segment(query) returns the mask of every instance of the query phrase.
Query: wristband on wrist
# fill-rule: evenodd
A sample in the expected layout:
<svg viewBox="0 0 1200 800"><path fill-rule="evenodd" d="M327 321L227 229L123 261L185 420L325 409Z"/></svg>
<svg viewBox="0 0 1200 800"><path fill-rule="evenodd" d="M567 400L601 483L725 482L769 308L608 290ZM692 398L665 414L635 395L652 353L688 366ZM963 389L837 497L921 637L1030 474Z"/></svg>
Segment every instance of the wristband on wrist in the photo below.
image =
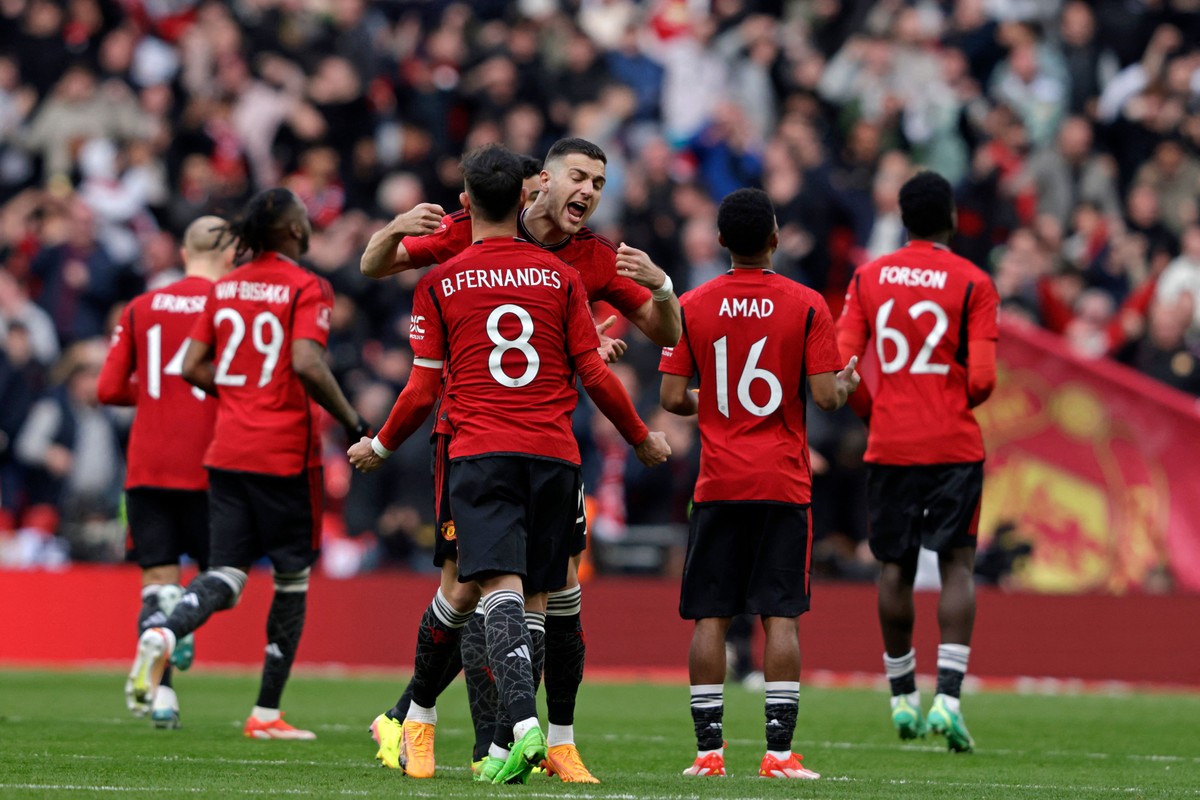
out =
<svg viewBox="0 0 1200 800"><path fill-rule="evenodd" d="M377 456L382 459L386 459L394 452L384 447L376 435L371 441L371 445L372 449Z"/></svg>
<svg viewBox="0 0 1200 800"><path fill-rule="evenodd" d="M665 280L660 288L652 290L652 297L655 302L663 302L669 300L673 295L673 283L670 275L665 275Z"/></svg>
<svg viewBox="0 0 1200 800"><path fill-rule="evenodd" d="M363 437L372 435L371 427L363 418L359 417L357 422L353 428L347 430L352 442L356 442Z"/></svg>

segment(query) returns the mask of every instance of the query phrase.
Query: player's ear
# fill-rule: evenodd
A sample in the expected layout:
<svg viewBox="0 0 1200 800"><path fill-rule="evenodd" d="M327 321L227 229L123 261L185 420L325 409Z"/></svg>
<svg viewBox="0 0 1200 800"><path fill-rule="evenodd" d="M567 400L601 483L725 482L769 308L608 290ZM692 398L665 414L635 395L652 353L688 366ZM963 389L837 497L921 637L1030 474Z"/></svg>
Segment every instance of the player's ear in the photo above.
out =
<svg viewBox="0 0 1200 800"><path fill-rule="evenodd" d="M464 191L459 194L459 198L460 206L464 209L469 211L471 207L470 199L468 193Z"/></svg>
<svg viewBox="0 0 1200 800"><path fill-rule="evenodd" d="M718 244L723 248L728 249L725 244L724 238L722 234L718 232Z"/></svg>
<svg viewBox="0 0 1200 800"><path fill-rule="evenodd" d="M187 253L186 249L181 247L178 252L179 253L180 263L186 267L187 263Z"/></svg>
<svg viewBox="0 0 1200 800"><path fill-rule="evenodd" d="M549 171L547 169L543 169L540 173L540 191L544 192L548 191L551 176Z"/></svg>
<svg viewBox="0 0 1200 800"><path fill-rule="evenodd" d="M772 233L768 242L768 248L769 252L773 252L777 250L779 245L779 231L777 227L773 233Z"/></svg>
<svg viewBox="0 0 1200 800"><path fill-rule="evenodd" d="M526 205L528 201L529 195L528 189L524 186L522 186L520 192L520 199L517 207L522 210Z"/></svg>

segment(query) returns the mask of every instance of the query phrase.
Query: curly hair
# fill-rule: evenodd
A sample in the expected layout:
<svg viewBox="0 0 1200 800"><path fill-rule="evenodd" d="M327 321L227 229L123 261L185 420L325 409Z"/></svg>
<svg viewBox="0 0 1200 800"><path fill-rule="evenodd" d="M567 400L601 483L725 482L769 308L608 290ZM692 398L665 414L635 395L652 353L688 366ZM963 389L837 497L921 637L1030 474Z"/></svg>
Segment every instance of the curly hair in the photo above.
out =
<svg viewBox="0 0 1200 800"><path fill-rule="evenodd" d="M899 190L899 202L903 224L912 237L924 238L953 231L954 200L952 187L944 177L934 171L922 171L908 180Z"/></svg>
<svg viewBox="0 0 1200 800"><path fill-rule="evenodd" d="M219 228L219 237L216 249L221 249L231 243L236 246L236 258L240 259L248 253L256 257L263 252L275 249L282 238L286 238L287 226L298 211L303 213L303 207L296 195L289 189L277 187L257 193L248 201L242 211Z"/></svg>
<svg viewBox="0 0 1200 800"><path fill-rule="evenodd" d="M732 192L723 199L718 212L718 229L726 248L735 255L746 257L759 255L768 249L770 239L776 228L776 220L773 205L767 193L759 189L744 188Z"/></svg>

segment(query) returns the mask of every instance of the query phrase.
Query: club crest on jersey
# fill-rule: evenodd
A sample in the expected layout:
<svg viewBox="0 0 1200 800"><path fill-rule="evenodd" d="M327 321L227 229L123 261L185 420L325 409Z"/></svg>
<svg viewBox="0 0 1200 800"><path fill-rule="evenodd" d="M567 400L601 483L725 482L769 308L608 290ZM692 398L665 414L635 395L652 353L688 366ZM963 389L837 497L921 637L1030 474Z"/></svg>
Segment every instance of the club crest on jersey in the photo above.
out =
<svg viewBox="0 0 1200 800"><path fill-rule="evenodd" d="M441 534L444 540L449 541L457 540L455 522L451 520L441 524Z"/></svg>
<svg viewBox="0 0 1200 800"><path fill-rule="evenodd" d="M768 317L773 313L774 307L773 301L768 298L723 298L718 315L732 318L737 317L747 317L764 318Z"/></svg>

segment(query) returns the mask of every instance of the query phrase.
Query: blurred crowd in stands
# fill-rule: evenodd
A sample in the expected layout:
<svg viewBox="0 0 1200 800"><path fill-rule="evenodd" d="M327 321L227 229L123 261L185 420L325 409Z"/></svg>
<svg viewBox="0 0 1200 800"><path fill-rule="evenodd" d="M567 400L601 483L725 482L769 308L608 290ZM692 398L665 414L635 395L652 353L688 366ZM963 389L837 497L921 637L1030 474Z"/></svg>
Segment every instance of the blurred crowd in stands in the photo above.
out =
<svg viewBox="0 0 1200 800"><path fill-rule="evenodd" d="M179 238L187 223L202 213L231 214L255 190L283 183L297 191L316 227L307 262L337 289L330 351L336 375L368 420L380 423L410 371L407 326L415 273L376 283L360 276L357 262L368 236L392 216L426 200L457 209L462 151L493 140L538 157L563 134L590 138L608 153L608 183L591 228L649 252L682 293L728 268L715 234L715 204L735 187L762 186L775 201L782 233L777 270L824 292L836 314L854 266L904 243L895 195L915 168L938 169L957 187L959 207L957 251L991 271L1008 314L1058 333L1087 358L1116 358L1187 393L1200 394L1195 335L1200 329L1200 3L1195 0L655 0L236 0L0 0L0 562L25 564L122 557L122 446L130 412L96 405L95 380L119 306L137 293L180 278ZM657 350L627 326L616 331L632 345L618 369L653 428L665 430L676 455L667 468L644 472L607 423L585 410L577 417L596 537L614 542L645 527L683 523L698 460L695 424L657 410ZM384 563L423 565L432 533L428 448L419 434L376 475L350 475L339 430L330 429L325 569L343 575ZM862 427L847 412L811 415L818 573L870 575L860 545L865 535Z"/></svg>

